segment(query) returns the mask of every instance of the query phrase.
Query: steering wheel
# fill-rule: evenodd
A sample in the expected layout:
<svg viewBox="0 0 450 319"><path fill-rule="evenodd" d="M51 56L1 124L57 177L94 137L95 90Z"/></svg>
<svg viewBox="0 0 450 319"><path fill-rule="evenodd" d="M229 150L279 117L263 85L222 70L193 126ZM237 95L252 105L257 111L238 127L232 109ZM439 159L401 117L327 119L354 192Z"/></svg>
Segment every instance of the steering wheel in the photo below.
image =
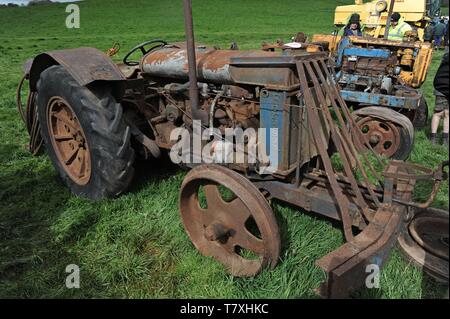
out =
<svg viewBox="0 0 450 319"><path fill-rule="evenodd" d="M167 45L167 42L163 40L158 39L154 39L156 40L147 41L140 44L135 47L128 52L124 58L123 61L124 64L130 66L135 66L139 65L139 61L129 61L128 58L138 50L140 50L142 53L144 55L148 53L157 48ZM160 44L151 47L151 48L147 50L146 51L145 46L155 43L159 43Z"/></svg>

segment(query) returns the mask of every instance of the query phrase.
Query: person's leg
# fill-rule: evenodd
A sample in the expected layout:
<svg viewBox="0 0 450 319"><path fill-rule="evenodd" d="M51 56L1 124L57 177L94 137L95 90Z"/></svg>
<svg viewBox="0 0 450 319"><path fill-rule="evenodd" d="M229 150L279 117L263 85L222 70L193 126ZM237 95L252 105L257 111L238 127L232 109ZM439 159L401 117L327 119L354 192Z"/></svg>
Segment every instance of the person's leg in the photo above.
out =
<svg viewBox="0 0 450 319"><path fill-rule="evenodd" d="M430 139L432 144L437 144L437 132L439 127L440 121L442 117L444 112L442 111L440 112L435 112L432 117L431 126L431 130Z"/></svg>
<svg viewBox="0 0 450 319"><path fill-rule="evenodd" d="M440 49L441 43L441 37L439 36L435 36L434 45L435 49L438 50Z"/></svg>
<svg viewBox="0 0 450 319"><path fill-rule="evenodd" d="M432 117L431 124L431 132L430 139L433 145L437 143L437 133L439 126L441 118L443 117L445 108L447 101L444 97L437 95L435 97L435 104L434 113Z"/></svg>

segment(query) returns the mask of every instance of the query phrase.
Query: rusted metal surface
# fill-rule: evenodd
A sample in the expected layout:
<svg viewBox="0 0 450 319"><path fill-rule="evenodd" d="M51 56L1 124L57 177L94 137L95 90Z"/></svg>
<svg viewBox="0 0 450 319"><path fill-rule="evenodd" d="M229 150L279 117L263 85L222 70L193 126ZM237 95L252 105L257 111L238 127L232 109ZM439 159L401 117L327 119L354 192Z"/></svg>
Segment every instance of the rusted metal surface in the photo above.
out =
<svg viewBox="0 0 450 319"><path fill-rule="evenodd" d="M270 52L262 52L258 50L243 51L235 50L218 50L204 46L197 46L195 51L196 71L198 75L198 80L214 83L227 84L236 84L229 71L232 58L239 57L265 57L280 56L280 53ZM172 45L154 51L145 56L142 62L142 70L152 76L176 79L185 81L189 81L188 50L177 45Z"/></svg>
<svg viewBox="0 0 450 319"><path fill-rule="evenodd" d="M365 147L368 147L378 155L383 155L402 160L406 160L412 151L415 133L414 128L410 120L405 116L391 109L377 106L369 106L353 112L353 116L363 136L361 140L365 142ZM353 142L361 149L361 142L357 139Z"/></svg>
<svg viewBox="0 0 450 319"><path fill-rule="evenodd" d="M389 158L390 157L395 154L400 146L400 132L398 128L392 122L380 120L379 118L366 117L357 122L360 129L373 148L378 154L383 155Z"/></svg>
<svg viewBox="0 0 450 319"><path fill-rule="evenodd" d="M449 161L444 161L434 170L415 164L398 161L392 161L390 167L400 168L403 172L407 171L409 173L400 173L396 171L392 172L386 171L382 174L387 178L394 179L413 179L417 181L433 181L434 183L429 197L426 201L422 203L412 202L413 201L406 202L399 200L394 200L398 203L406 206L411 207L422 209L426 209L430 207L434 200L439 190L440 185L442 181L448 179L448 172L445 172L445 167L449 167Z"/></svg>
<svg viewBox="0 0 450 319"><path fill-rule="evenodd" d="M89 181L91 177L91 158L88 144L82 128L78 120L69 103L60 97L55 97L50 100L47 108L48 112L47 116L48 118L49 134L53 148L61 165L72 180L79 185L86 185Z"/></svg>
<svg viewBox="0 0 450 319"><path fill-rule="evenodd" d="M105 53L93 48L78 48L72 49L46 52L36 56L30 69L30 87L32 91L36 91L36 85L41 72L50 66L58 64L63 66L80 85L84 86L96 81L110 81L114 82L126 80L120 70Z"/></svg>
<svg viewBox="0 0 450 319"><path fill-rule="evenodd" d="M213 257L225 266L230 273L236 276L254 276L264 267L274 267L278 261L280 250L280 240L277 224L271 208L262 194L248 179L233 171L217 165L202 165L191 170L184 180L180 190L180 211L184 226L189 236L196 247L203 255ZM199 193L202 187L206 203L201 203L202 198ZM227 189L228 196L224 198L223 186Z"/></svg>
<svg viewBox="0 0 450 319"><path fill-rule="evenodd" d="M192 10L192 5L191 0L183 0L184 8L184 19L185 25L186 43L186 47L188 63L189 89L189 96L191 108L192 116L192 120L201 120L203 124L207 124L208 118L206 112L199 109L199 96L197 71L195 42L193 25Z"/></svg>
<svg viewBox="0 0 450 319"><path fill-rule="evenodd" d="M421 209L416 212L416 215L405 232L401 234L398 240L399 246L407 258L423 269L428 275L440 282L448 284L449 278L449 216L448 211L432 209Z"/></svg>
<svg viewBox="0 0 450 319"><path fill-rule="evenodd" d="M412 237L420 246L434 255L449 261L449 221L445 219L434 217L417 217L409 224L409 231Z"/></svg>
<svg viewBox="0 0 450 319"><path fill-rule="evenodd" d="M116 42L116 44L115 42L111 48L110 48L105 52L107 56L111 57L116 55L120 50L120 43Z"/></svg>
<svg viewBox="0 0 450 319"><path fill-rule="evenodd" d="M384 263L403 228L415 181L421 177L411 173L411 168L392 163L385 172L385 183L382 183L364 152L360 160L360 149L354 144L366 145L373 153L377 149L365 135L352 116L335 83L326 56L320 54L286 57L234 57L230 59L231 67L235 68L231 73L235 84L241 83L260 67L278 66L291 72L293 85L277 86L280 90L298 90L295 96L305 104L299 106L305 111L305 118L300 117L299 125L306 125L309 129L309 141L317 150L318 159L316 169L311 171L301 169L299 157L296 172L296 183L291 184L275 180L263 181L252 175L250 178L257 187L264 190L269 196L298 206L306 210L341 221L347 243L335 251L321 259L318 264L327 274L327 281L322 285L320 292L322 296L332 298L344 298L364 284L366 265L374 263L380 266ZM207 250L203 245L222 239L229 233L230 228L227 224L209 220L191 238L200 251ZM329 149L330 140L334 146L343 166L343 172L337 171L331 160ZM199 207L198 203L193 204L183 198L198 198L192 195L180 195L180 210L185 212ZM370 182L368 171L379 180L379 185L375 186ZM222 256L216 258L226 265L233 260ZM277 80L270 75L262 80L275 84ZM355 235L352 229L353 225L363 231ZM200 248L196 242L199 238L205 242ZM200 216L186 219L193 219L202 224ZM247 268L250 273L254 273L252 266L240 266ZM357 171L363 177L361 182L356 177ZM210 195L215 206L218 198ZM288 107L285 114L293 111ZM294 138L291 130L289 138ZM304 148L307 144L299 144Z"/></svg>
<svg viewBox="0 0 450 319"><path fill-rule="evenodd" d="M381 267L384 263L404 226L403 221L407 210L407 206L383 203L378 209L371 222L367 227L352 240L348 242L333 252L322 258L316 264L328 273L328 280L322 284L320 291L321 295L330 298L344 298L359 288L364 282L367 275L366 268L369 264L374 264ZM407 201L411 198L415 180L406 179L404 180L398 180L393 184L394 196L403 200ZM388 167L387 171L391 171Z"/></svg>

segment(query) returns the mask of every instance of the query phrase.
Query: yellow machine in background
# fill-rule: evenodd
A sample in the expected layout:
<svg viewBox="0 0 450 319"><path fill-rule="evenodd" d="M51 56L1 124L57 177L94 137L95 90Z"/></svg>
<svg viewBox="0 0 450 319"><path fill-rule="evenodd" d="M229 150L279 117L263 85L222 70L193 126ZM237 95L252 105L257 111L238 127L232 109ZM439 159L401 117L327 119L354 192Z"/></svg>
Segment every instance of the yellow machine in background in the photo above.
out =
<svg viewBox="0 0 450 319"><path fill-rule="evenodd" d="M335 23L339 28L348 23L349 17L358 12L364 26L364 36L340 36L335 32L329 35L315 34L310 42L304 33L300 32L292 39L292 43L263 44L263 50L267 51L281 49L292 55L301 54L302 50L307 52L328 51L336 74L335 78L340 88L340 95L353 110L355 119L374 150L385 156L402 160L406 159L412 150L414 138L414 128L422 128L426 126L428 117L428 105L423 93L420 89L425 82L432 58L433 50L431 43L420 41L418 35L423 35L424 28L434 15L439 14L440 1L398 0L381 0L365 3L357 0L355 5L337 7L336 12ZM394 11L400 13L404 21L413 25L415 30L406 32L400 42L386 39L388 35L385 30Z"/></svg>
<svg viewBox="0 0 450 319"><path fill-rule="evenodd" d="M382 49L391 51L391 56L398 59L389 59L385 60L385 67L394 69L397 65L399 67L397 76L401 84L414 88L420 88L426 79L427 72L430 66L433 52L432 44L418 41L404 42L391 41L379 38L363 37L350 36L344 46L341 42L342 36L322 35L317 34L313 36L313 42L320 43L326 42L330 51L339 59L345 59L345 47L357 47L369 52L374 49ZM370 64L376 64L377 67L384 63L379 60L371 60ZM371 56L368 52L366 56Z"/></svg>
<svg viewBox="0 0 450 319"><path fill-rule="evenodd" d="M334 24L339 27L344 26L352 13L360 13L361 21L365 27L364 32L368 35L378 38L383 36L388 16L388 11L390 0L377 0L364 3L364 0L355 0L355 5L336 6ZM400 13L404 20L417 30L419 38L423 40L424 29L429 21L439 12L441 0L396 0L394 6L394 12Z"/></svg>

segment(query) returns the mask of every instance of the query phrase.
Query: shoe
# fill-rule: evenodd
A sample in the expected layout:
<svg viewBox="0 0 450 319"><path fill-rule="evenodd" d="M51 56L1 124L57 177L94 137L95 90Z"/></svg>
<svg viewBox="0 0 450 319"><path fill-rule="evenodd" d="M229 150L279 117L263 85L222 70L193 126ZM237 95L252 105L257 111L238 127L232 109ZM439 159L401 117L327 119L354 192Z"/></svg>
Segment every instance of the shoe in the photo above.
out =
<svg viewBox="0 0 450 319"><path fill-rule="evenodd" d="M442 138L442 145L448 148L449 146L448 135L449 137L448 133L443 133Z"/></svg>
<svg viewBox="0 0 450 319"><path fill-rule="evenodd" d="M437 138L436 133L431 133L429 139L431 142L431 144L436 145L437 143Z"/></svg>

